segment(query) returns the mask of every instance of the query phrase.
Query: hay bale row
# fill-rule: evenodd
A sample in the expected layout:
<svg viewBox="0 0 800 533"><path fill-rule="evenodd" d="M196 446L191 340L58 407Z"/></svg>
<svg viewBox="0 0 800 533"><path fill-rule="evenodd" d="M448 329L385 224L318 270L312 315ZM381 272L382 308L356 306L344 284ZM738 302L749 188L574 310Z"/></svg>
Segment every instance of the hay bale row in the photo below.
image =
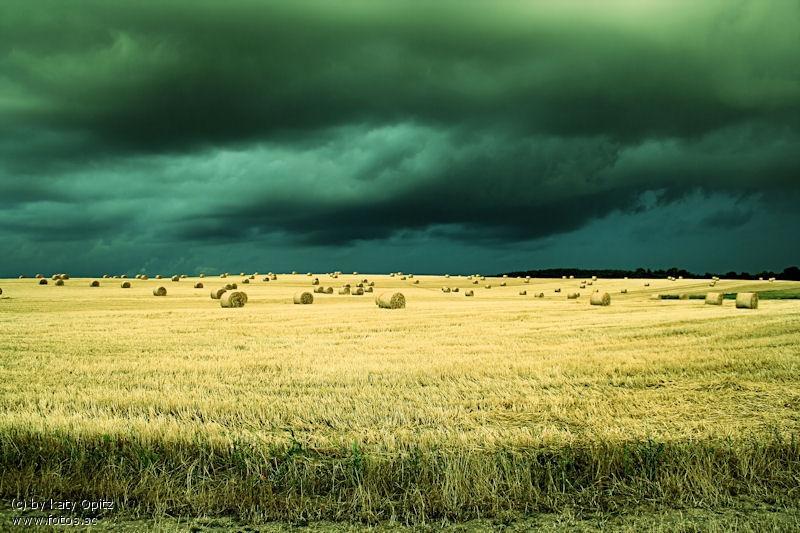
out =
<svg viewBox="0 0 800 533"><path fill-rule="evenodd" d="M404 295L398 292L394 293L389 292L385 292L378 295L375 300L376 304L379 308L390 309L396 309L405 308L406 302Z"/></svg>
<svg viewBox="0 0 800 533"><path fill-rule="evenodd" d="M590 297L590 305L601 306L609 306L611 302L610 294L606 292L594 292Z"/></svg>
<svg viewBox="0 0 800 533"><path fill-rule="evenodd" d="M299 291L294 294L293 301L294 304L301 304L303 305L312 304L314 299L312 292L303 291Z"/></svg>
<svg viewBox="0 0 800 533"><path fill-rule="evenodd" d="M226 308L238 308L242 307L247 303L248 299L246 293L242 292L234 291L227 291L221 295L220 300L221 307Z"/></svg>

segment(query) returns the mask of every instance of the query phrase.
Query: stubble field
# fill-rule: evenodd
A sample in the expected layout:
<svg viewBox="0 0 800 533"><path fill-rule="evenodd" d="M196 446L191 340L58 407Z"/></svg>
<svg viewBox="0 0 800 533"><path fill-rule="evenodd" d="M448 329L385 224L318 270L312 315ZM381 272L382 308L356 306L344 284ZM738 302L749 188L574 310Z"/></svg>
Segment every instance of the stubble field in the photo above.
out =
<svg viewBox="0 0 800 533"><path fill-rule="evenodd" d="M800 299L762 299L757 310L736 309L731 299L718 308L697 300L651 300L652 294L800 290L800 282L721 281L711 290L707 280L600 280L582 290L575 279L487 279L474 286L466 277L418 276L419 284L386 275L320 276L322 285L337 287L366 278L375 282L375 291L399 290L407 297L406 309L378 309L372 295L314 294L314 305L292 305L294 291L313 288L305 275L278 275L278 280L241 285L242 276L131 281L131 289L120 289L121 280L101 279L101 287L89 288L90 279L69 279L64 286L39 286L34 279L0 280L0 493L1 497L109 498L131 513L143 516L229 516L249 520L343 520L372 523L388 520L406 523L518 516L561 511L615 513L644 506L662 509L715 508L798 509L800 497ZM250 297L244 308L222 309L209 291L233 281ZM610 307L589 306L588 297L595 287L612 294ZM168 289L166 298L151 295L157 285ZM582 292L578 300L566 300L571 290ZM461 288L459 293L442 293L444 286Z"/></svg>

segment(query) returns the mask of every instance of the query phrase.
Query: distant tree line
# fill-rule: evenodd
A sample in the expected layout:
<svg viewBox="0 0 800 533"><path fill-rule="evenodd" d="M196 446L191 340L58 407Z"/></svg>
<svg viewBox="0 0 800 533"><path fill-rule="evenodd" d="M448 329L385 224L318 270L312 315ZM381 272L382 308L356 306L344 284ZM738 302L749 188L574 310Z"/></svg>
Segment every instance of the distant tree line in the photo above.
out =
<svg viewBox="0 0 800 533"><path fill-rule="evenodd" d="M709 272L699 274L675 267L667 269L658 269L654 270L641 268L635 270L560 268L507 272L499 274L510 276L508 277L528 276L540 278L557 278L565 275L586 278L594 275L603 278L620 278L624 277L639 278L665 278L669 276L689 278L710 278L714 275L724 279L754 280L760 277L766 279L773 277L780 280L789 280L800 281L800 269L796 265L785 268L782 272L765 271L754 273L729 271L725 273L719 272L715 273Z"/></svg>

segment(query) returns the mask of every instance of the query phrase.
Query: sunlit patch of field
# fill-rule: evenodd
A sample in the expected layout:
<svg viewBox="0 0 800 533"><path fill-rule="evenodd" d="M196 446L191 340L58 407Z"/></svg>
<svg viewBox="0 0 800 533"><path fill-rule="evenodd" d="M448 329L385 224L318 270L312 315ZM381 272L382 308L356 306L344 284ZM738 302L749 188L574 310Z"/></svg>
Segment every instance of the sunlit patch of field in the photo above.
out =
<svg viewBox="0 0 800 533"><path fill-rule="evenodd" d="M268 519L401 520L460 519L557 510L567 506L605 510L649 502L671 506L726 505L743 496L769 505L798 506L800 495L800 299L763 299L757 310L737 309L730 299L718 308L697 300L651 300L652 294L800 290L800 282L720 281L712 290L706 280L599 280L580 290L580 280L488 278L476 285L464 277L416 276L412 279L366 274L333 278L320 274L321 285L337 287L369 278L377 291L400 290L408 300L405 310L377 309L373 295L315 295L314 305L292 305L294 291L312 286L306 275L279 275L277 280L238 286L250 296L244 309L222 309L209 290L242 277L132 281L131 289L120 289L121 280L103 279L99 288L89 288L89 279L69 279L63 287L37 285L34 279L0 280L0 494L9 498L29 494L111 496L142 513L230 515ZM588 297L595 288L612 294L610 307L589 306ZM151 295L158 285L168 288L166 298ZM460 287L459 293L442 293L441 286ZM578 300L566 300L570 291L582 292Z"/></svg>

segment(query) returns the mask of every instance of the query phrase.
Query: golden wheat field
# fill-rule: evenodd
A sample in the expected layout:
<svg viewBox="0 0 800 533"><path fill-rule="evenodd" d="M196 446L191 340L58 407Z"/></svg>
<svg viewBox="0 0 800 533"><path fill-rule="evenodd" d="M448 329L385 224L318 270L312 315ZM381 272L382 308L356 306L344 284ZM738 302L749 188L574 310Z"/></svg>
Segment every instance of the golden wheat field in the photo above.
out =
<svg viewBox="0 0 800 533"><path fill-rule="evenodd" d="M8 498L36 495L110 498L138 516L231 516L263 520L348 520L357 522L459 520L574 509L613 512L633 506L726 507L745 499L754 505L797 508L800 490L800 299L762 299L757 309L737 309L731 299L716 307L699 300L652 300L652 294L799 290L800 283L722 280L711 290L707 280L599 280L580 290L580 280L487 278L476 285L467 277L362 275L319 276L321 285L337 288L367 279L375 283L374 295L314 294L313 305L293 305L295 291L314 288L308 275L281 275L266 283L258 276L245 286L240 276L130 281L130 289L121 289L121 280L68 279L63 286L41 286L33 279L0 280L0 492ZM208 293L233 281L250 297L244 308L224 309ZM403 292L407 303L404 309L379 309L374 296L384 291ZM612 295L609 307L588 305L594 288ZM159 285L168 289L165 297L152 296ZM574 290L582 295L573 301L565 296Z"/></svg>

